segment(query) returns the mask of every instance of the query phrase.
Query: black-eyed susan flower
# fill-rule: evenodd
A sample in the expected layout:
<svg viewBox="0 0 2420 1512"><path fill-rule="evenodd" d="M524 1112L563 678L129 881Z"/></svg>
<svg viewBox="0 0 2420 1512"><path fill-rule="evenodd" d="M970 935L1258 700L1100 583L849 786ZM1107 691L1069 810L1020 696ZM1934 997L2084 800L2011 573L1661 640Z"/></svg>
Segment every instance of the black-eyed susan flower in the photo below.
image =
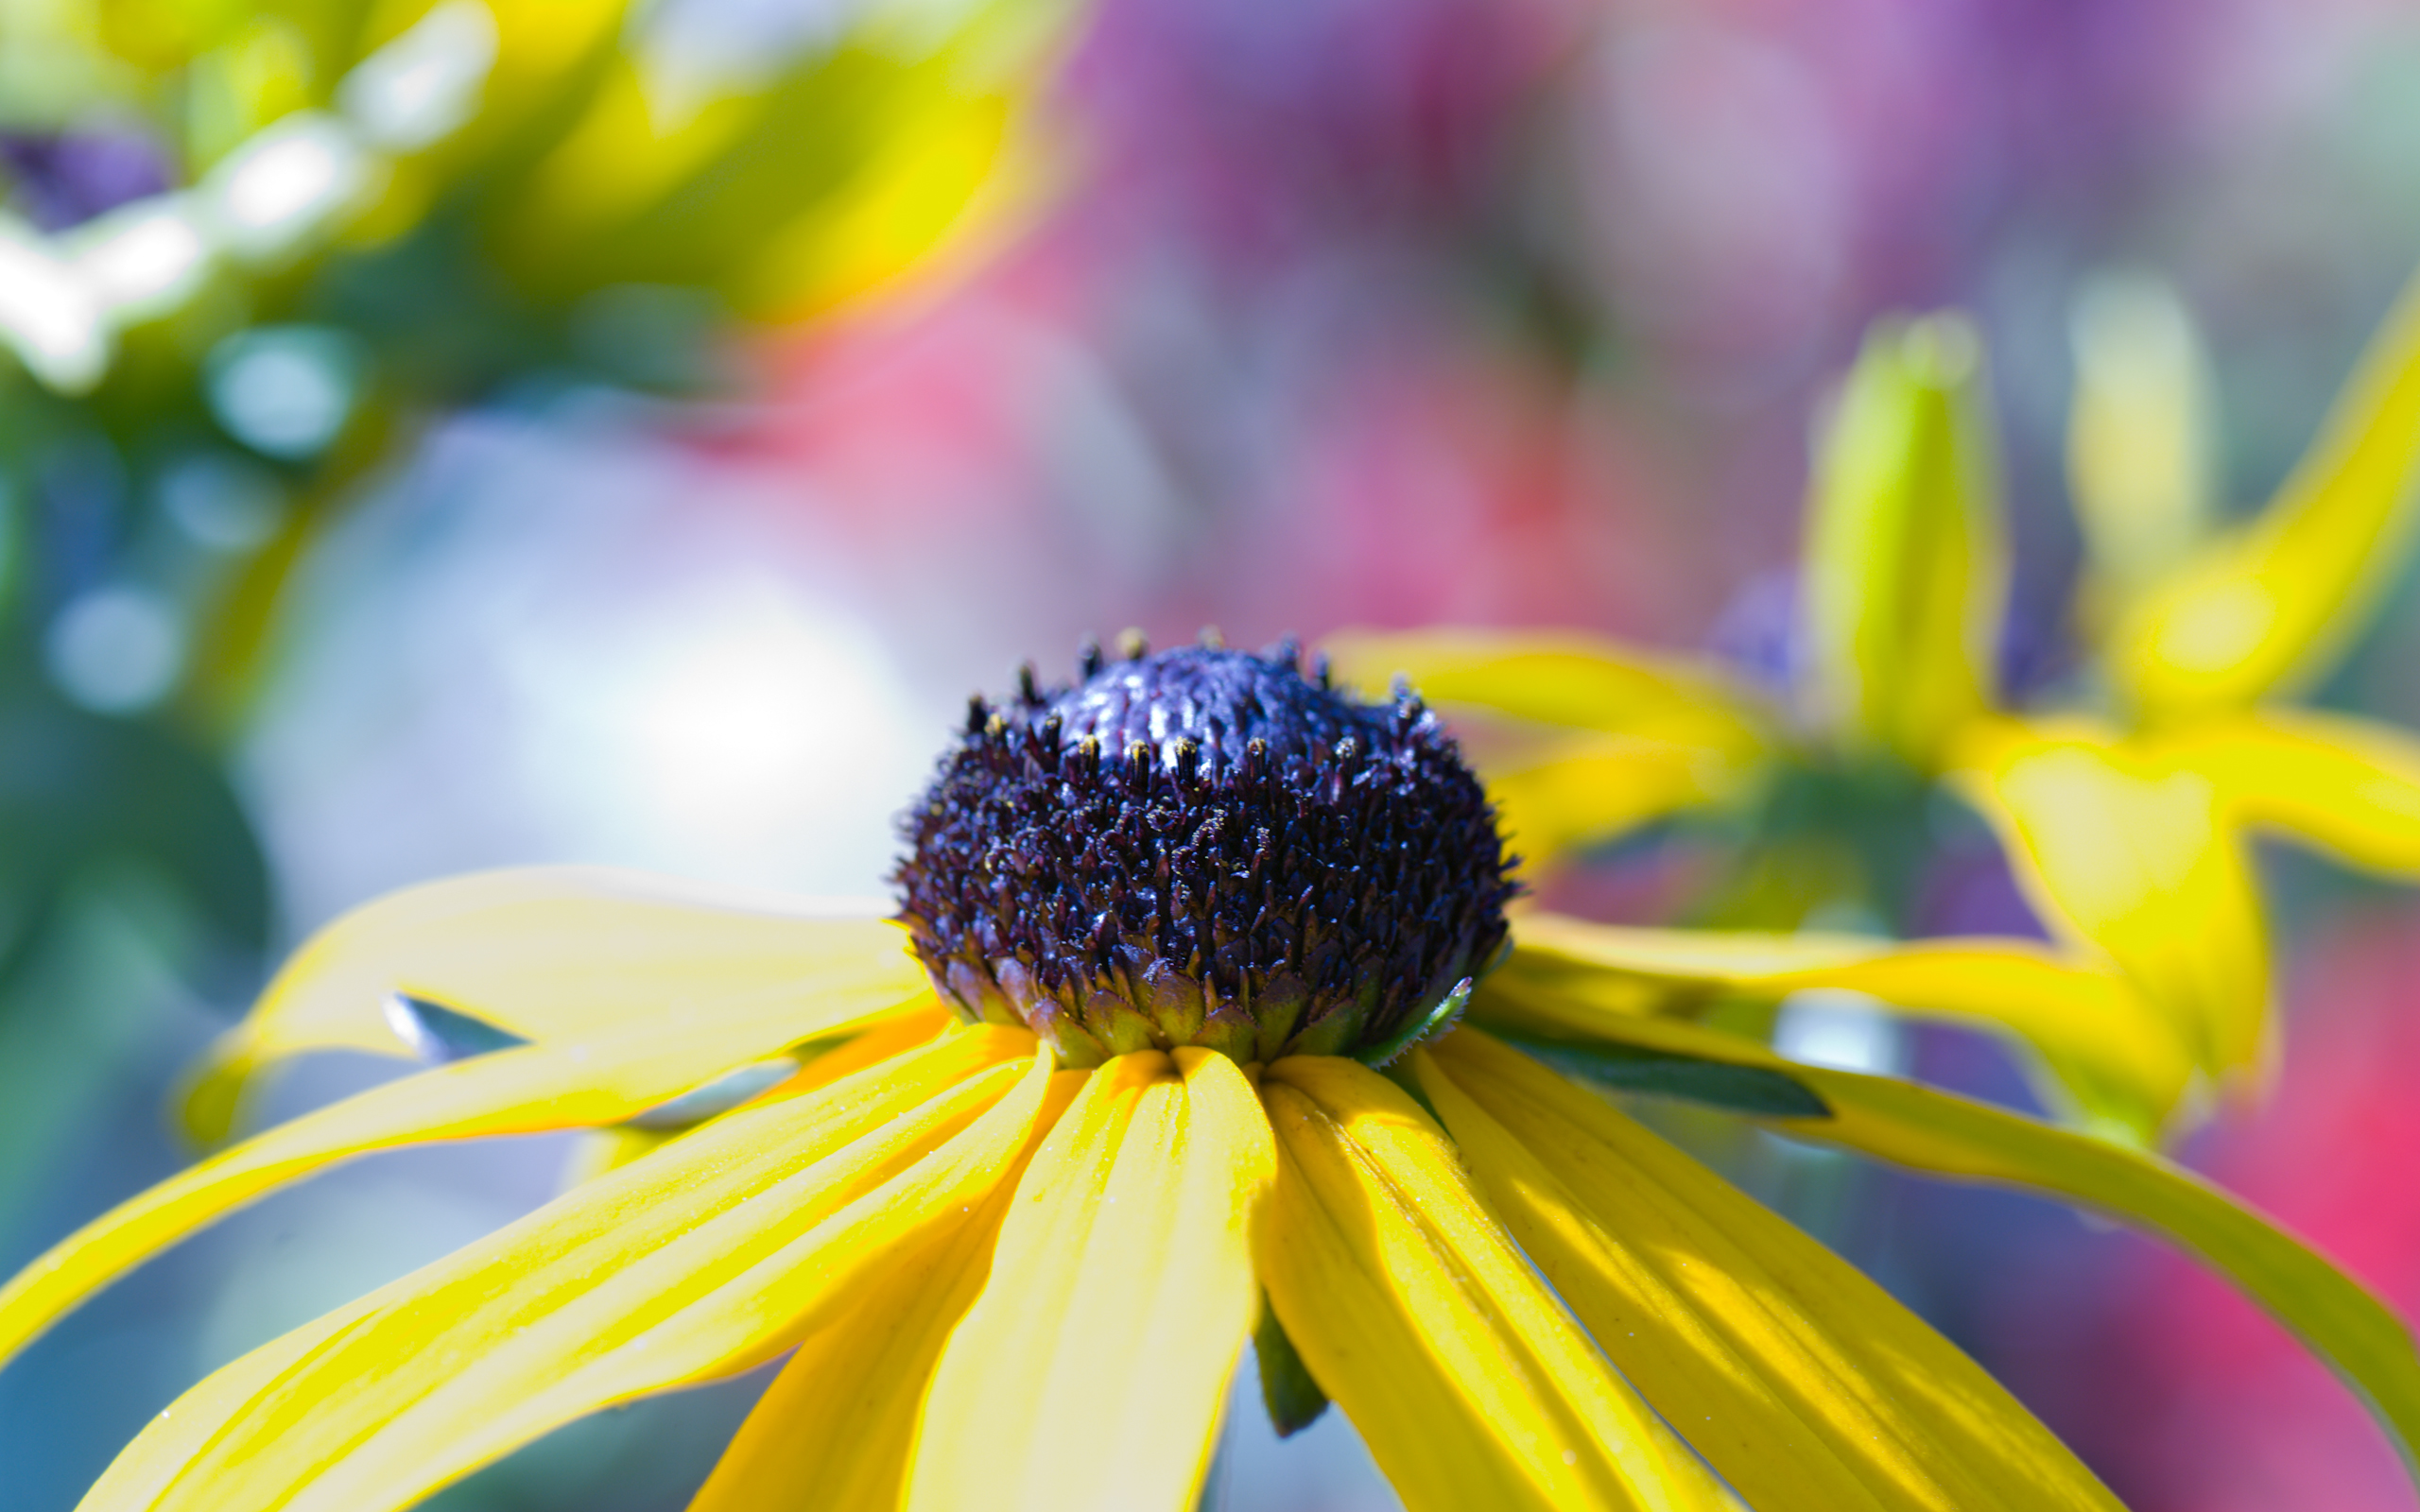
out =
<svg viewBox="0 0 2420 1512"><path fill-rule="evenodd" d="M1281 1429L1340 1405L1411 1508L1876 1508L2115 1507L2108 1491L1986 1374L1862 1276L1566 1074L1691 1098L1778 1129L1951 1177L2028 1186L2162 1232L2217 1265L2292 1327L2365 1395L2400 1445L2420 1444L2420 1359L2403 1324L2354 1282L2219 1193L2155 1160L1910 1084L1789 1064L1746 1040L1642 1010L1655 983L1590 967L1585 938L1547 951L1505 936L1510 868L1481 790L1418 700L1357 704L1277 653L1140 652L974 710L908 827L897 922L581 869L500 872L410 889L340 919L302 950L197 1082L189 1117L224 1128L261 1067L314 1047L411 1050L436 1065L242 1141L73 1235L0 1291L0 1353L12 1349L109 1279L251 1197L354 1154L408 1143L579 1127L611 1133L598 1173L526 1218L224 1366L160 1413L87 1495L90 1510L399 1508L562 1423L612 1403L788 1357L693 1504L698 1508L1184 1509L1198 1491L1247 1341ZM1876 945L1860 956L1772 970L1947 983L1971 998L2090 996L2090 974L2044 959L2020 971ZM1667 984L1701 984L1703 967L1671 959Z"/></svg>
<svg viewBox="0 0 2420 1512"><path fill-rule="evenodd" d="M2420 284L2389 318L2311 447L2263 513L2225 527L2209 506L2199 385L2175 310L2119 293L2083 306L2071 451L2074 493L2092 557L2081 617L2092 662L2034 708L2003 708L1994 673L2009 566L1978 336L1954 316L1878 325L1841 388L1816 452L1801 584L1805 654L1790 707L1750 693L1709 667L1582 636L1447 631L1345 638L1331 647L1357 682L1408 670L1441 703L1493 718L1497 747L1482 765L1518 846L1547 861L1688 810L1728 812L1745 832L1739 877L1788 854L1823 809L1843 892L1895 914L1926 848L1926 796L1945 785L1982 812L2029 901L2066 954L2121 979L2123 1036L2165 1038L2191 1073L2123 1087L2062 1066L2063 1045L2036 1035L2062 1108L2100 1132L2147 1140L2198 1104L2193 1088L2256 1091L2274 1057L2266 933L2245 833L2274 832L2385 875L2420 879L2420 742L2392 727L2289 704L2332 667L2380 597L2420 519ZM1634 934L1597 939L1605 965L1633 950L1648 971L1687 941ZM1854 942L1798 938L1758 942L1756 952L1827 958Z"/></svg>

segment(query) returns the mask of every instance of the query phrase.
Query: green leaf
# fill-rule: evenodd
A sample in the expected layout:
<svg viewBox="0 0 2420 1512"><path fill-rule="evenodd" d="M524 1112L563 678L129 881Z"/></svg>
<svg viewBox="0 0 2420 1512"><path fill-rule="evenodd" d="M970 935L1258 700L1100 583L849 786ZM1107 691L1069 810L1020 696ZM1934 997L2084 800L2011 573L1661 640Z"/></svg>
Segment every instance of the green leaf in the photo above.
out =
<svg viewBox="0 0 2420 1512"><path fill-rule="evenodd" d="M1314 1423L1327 1409L1330 1400L1312 1375L1264 1297L1253 1337L1264 1404L1279 1437L1288 1437Z"/></svg>

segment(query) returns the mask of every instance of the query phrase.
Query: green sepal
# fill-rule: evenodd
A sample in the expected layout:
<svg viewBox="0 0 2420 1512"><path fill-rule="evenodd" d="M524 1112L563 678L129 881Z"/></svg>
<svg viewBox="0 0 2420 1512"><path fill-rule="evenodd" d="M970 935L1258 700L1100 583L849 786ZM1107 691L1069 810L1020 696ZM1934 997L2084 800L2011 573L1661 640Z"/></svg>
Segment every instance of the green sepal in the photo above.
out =
<svg viewBox="0 0 2420 1512"><path fill-rule="evenodd" d="M1400 1057L1417 1042L1451 1026L1461 1016L1471 996L1476 978L1465 976L1425 1014L1413 1014L1387 1039L1356 1051L1354 1058L1373 1068L1383 1069Z"/></svg>
<svg viewBox="0 0 2420 1512"><path fill-rule="evenodd" d="M1274 1431L1283 1439L1313 1424L1326 1410L1331 1400L1310 1373L1264 1296L1253 1337L1263 1400Z"/></svg>
<svg viewBox="0 0 2420 1512"><path fill-rule="evenodd" d="M1830 1118L1833 1109L1804 1082L1777 1070L1708 1059L1630 1045L1604 1042L1587 1043L1529 1038L1506 1033L1499 1025L1490 1031L1566 1074L1622 1091L1677 1098L1758 1117Z"/></svg>

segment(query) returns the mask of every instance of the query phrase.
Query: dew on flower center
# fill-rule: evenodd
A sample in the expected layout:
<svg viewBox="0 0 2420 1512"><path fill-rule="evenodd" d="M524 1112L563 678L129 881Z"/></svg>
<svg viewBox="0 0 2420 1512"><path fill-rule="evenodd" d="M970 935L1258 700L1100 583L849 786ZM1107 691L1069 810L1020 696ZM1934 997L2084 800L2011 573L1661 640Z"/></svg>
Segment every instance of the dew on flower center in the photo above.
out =
<svg viewBox="0 0 2420 1512"><path fill-rule="evenodd" d="M1015 695L996 706L978 697L929 788L902 822L910 850L894 874L914 947L942 996L969 1020L1029 1025L1071 1066L1142 1048L1203 1044L1245 1062L1291 1054L1351 1054L1387 1043L1419 1023L1497 955L1505 938L1503 905L1515 890L1492 808L1434 714L1406 690L1391 705L1366 705L1331 687L1322 667L1306 676L1291 641L1256 655L1208 644L1150 654L1138 641L1115 662L1088 646L1072 684L1043 688L1028 667Z"/></svg>

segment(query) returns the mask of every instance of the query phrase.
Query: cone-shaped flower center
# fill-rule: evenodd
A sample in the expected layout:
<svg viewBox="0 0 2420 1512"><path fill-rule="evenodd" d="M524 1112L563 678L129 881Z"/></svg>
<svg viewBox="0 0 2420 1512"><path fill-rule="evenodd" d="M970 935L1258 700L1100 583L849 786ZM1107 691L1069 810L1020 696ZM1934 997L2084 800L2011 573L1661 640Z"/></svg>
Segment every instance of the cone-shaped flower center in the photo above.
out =
<svg viewBox="0 0 2420 1512"><path fill-rule="evenodd" d="M1304 675L1290 643L1261 656L1206 646L1108 662L1088 651L1079 683L1046 691L1027 673L1018 697L996 709L978 699L929 790L903 823L913 850L898 869L903 919L939 990L971 1019L1029 1025L1074 1066L1142 1047L1204 1044L1247 1061L1290 1053L1346 1054L1391 1041L1493 960L1504 938L1503 903L1514 890L1491 808L1433 714L1408 693L1391 706L1365 706Z"/></svg>

